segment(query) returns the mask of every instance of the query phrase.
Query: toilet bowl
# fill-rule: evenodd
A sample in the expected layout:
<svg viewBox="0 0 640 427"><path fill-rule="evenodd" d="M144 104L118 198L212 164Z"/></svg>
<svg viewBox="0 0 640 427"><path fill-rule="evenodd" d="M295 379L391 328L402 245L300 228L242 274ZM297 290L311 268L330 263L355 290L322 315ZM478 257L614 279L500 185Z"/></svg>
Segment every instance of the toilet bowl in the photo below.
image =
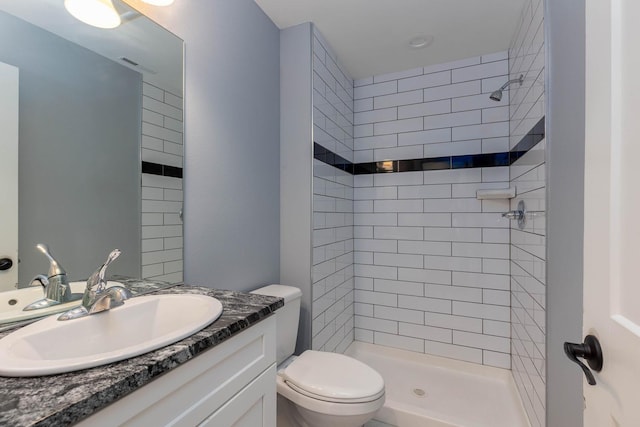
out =
<svg viewBox="0 0 640 427"><path fill-rule="evenodd" d="M341 354L309 350L305 351L299 356L292 356L294 350L298 324L301 291L296 288L279 285L272 285L252 291L253 293L283 297L286 305L276 312L276 330L278 370L276 381L278 397L278 427L285 427L284 424L306 427L353 427L360 426L372 419L385 402L384 382L380 374L362 362Z"/></svg>
<svg viewBox="0 0 640 427"><path fill-rule="evenodd" d="M285 368L278 371L277 380L277 392L293 404L293 410L297 411L299 418L311 427L320 426L345 427L360 426L371 419L383 405L385 397L383 379L377 372L363 363L341 354L314 351L308 350L290 362Z"/></svg>

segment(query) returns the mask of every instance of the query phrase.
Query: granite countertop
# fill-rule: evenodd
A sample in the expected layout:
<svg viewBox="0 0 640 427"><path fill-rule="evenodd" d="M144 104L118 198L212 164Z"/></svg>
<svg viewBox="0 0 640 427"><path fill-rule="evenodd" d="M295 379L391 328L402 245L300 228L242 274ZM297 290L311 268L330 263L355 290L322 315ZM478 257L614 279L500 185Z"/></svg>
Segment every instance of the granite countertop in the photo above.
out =
<svg viewBox="0 0 640 427"><path fill-rule="evenodd" d="M174 368L254 324L285 304L281 298L181 285L154 292L160 294L190 293L209 295L218 299L223 304L223 312L220 318L210 325L197 333L172 345L123 361L85 370L58 375L23 378L0 377L0 426L62 426L74 424L148 383L158 376ZM12 331L0 332L1 339Z"/></svg>

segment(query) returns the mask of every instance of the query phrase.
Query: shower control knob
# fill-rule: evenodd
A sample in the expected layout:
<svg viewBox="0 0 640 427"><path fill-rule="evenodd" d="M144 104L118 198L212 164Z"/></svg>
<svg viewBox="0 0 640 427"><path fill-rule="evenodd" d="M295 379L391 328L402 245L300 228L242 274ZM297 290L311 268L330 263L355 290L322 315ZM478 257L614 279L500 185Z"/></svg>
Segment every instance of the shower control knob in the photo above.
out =
<svg viewBox="0 0 640 427"><path fill-rule="evenodd" d="M513 210L503 213L502 216L511 220L517 220L518 225L519 229L524 229L526 224L526 219L527 213L525 204L523 200L519 200L516 210Z"/></svg>
<svg viewBox="0 0 640 427"><path fill-rule="evenodd" d="M502 214L502 217L506 217L506 218L515 220L519 220L524 217L524 212L519 210L514 210L512 211L506 212Z"/></svg>
<svg viewBox="0 0 640 427"><path fill-rule="evenodd" d="M10 270L13 265L13 263L12 259L8 258L0 258L0 271Z"/></svg>
<svg viewBox="0 0 640 427"><path fill-rule="evenodd" d="M564 351L569 359L580 366L586 376L588 384L592 385L596 385L595 379L590 369L582 362L577 358L582 358L587 361L590 368L597 372L601 372L603 365L603 356L601 347L598 339L593 335L587 335L584 340L584 343L580 344L565 342L564 345Z"/></svg>

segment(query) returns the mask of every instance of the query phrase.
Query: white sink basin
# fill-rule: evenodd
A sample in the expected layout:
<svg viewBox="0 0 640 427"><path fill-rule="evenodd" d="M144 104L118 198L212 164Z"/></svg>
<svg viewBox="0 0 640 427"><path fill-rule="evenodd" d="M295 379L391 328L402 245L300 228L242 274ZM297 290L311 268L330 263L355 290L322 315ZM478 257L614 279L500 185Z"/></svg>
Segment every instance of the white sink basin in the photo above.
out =
<svg viewBox="0 0 640 427"><path fill-rule="evenodd" d="M135 297L126 301L124 305L104 312L73 320L59 321L54 315L22 328L0 339L0 375L14 377L48 375L73 371L102 365L136 356L170 344L193 334L217 319L222 314L222 305L217 299L202 295L180 294L168 294Z"/></svg>
<svg viewBox="0 0 640 427"><path fill-rule="evenodd" d="M22 310L31 303L44 298L44 293L42 287L36 286L4 292L0 292L0 323L14 322L41 317L54 313L62 312L80 304L80 299L78 300L41 309L26 311ZM85 281L70 282L71 292L79 294L80 298L85 289L86 285ZM116 281L109 281L107 286L123 285Z"/></svg>

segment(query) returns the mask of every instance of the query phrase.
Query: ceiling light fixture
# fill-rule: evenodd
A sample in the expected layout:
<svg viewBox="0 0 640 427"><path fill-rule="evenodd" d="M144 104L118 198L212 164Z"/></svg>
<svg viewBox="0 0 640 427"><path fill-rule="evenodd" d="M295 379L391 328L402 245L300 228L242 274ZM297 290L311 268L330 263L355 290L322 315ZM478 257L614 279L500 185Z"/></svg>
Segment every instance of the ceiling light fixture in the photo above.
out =
<svg viewBox="0 0 640 427"><path fill-rule="evenodd" d="M120 15L116 10L111 0L65 0L64 5L68 12L77 19L89 25L100 28L107 29L115 28L119 26L121 22Z"/></svg>
<svg viewBox="0 0 640 427"><path fill-rule="evenodd" d="M427 35L418 35L414 37L408 42L409 47L415 49L424 48L428 46L433 42L434 38L433 36Z"/></svg>
<svg viewBox="0 0 640 427"><path fill-rule="evenodd" d="M171 5L174 1L175 0L141 0L145 3L156 6L167 6Z"/></svg>

